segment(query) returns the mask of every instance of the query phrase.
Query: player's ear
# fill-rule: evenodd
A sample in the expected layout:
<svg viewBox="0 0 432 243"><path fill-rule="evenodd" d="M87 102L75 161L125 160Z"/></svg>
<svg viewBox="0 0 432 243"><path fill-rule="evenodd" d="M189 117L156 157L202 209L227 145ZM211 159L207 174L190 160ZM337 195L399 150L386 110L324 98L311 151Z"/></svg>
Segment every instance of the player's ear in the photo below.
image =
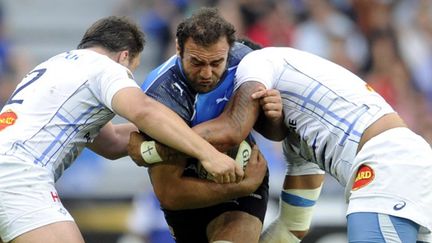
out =
<svg viewBox="0 0 432 243"><path fill-rule="evenodd" d="M175 42L176 44L176 55L180 56L180 52L181 54L180 49L178 42L178 40L177 37Z"/></svg>
<svg viewBox="0 0 432 243"><path fill-rule="evenodd" d="M129 51L127 50L123 50L125 51L121 51L117 53L116 61L120 64L124 66L128 66L129 64Z"/></svg>
<svg viewBox="0 0 432 243"><path fill-rule="evenodd" d="M122 62L129 61L129 51L127 50L123 51L121 51L119 57L119 62Z"/></svg>

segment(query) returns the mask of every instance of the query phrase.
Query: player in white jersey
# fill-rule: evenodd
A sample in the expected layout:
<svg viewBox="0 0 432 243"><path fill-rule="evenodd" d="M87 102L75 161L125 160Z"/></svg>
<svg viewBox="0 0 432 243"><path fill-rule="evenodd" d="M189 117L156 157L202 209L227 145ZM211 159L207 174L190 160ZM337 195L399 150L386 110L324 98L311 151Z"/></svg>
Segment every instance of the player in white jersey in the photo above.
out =
<svg viewBox="0 0 432 243"><path fill-rule="evenodd" d="M76 225L68 212L62 205L54 185L63 172L74 160L85 146L104 156L112 159L127 155L127 144L130 132L138 129L160 141L202 161L215 176L217 182L233 182L242 177L243 172L230 157L221 153L191 130L174 112L144 94L133 79L131 72L138 66L141 52L144 46L144 36L139 27L125 18L112 16L99 20L87 30L77 49L57 55L35 67L19 84L0 113L0 234L3 242L24 242L63 243L84 241ZM117 114L136 124L113 125L110 121Z"/></svg>
<svg viewBox="0 0 432 243"><path fill-rule="evenodd" d="M402 120L387 103L364 82L352 73L337 65L313 55L289 48L267 48L248 55L240 64L236 79L237 92L232 102L221 116L211 121L194 127L198 133L205 133L208 140L222 137L234 145L243 139L252 128L257 117L258 98L266 115L270 118L266 122L272 122L271 126L262 126L259 119L254 125L271 138L286 137L284 144L284 151L288 164L287 175L281 195L279 218L271 225L261 238L259 242L298 242L309 230L313 207L320 193L324 171L334 176L346 189L346 195L349 203L348 216L348 233L350 242L415 242L416 236L420 239L427 239L427 234L430 230L431 208L431 177L429 172L431 168L431 148L422 138L408 129ZM272 106L276 105L275 98L266 88L278 89L282 96L285 117L281 117ZM270 127L271 131L261 130Z"/></svg>
<svg viewBox="0 0 432 243"><path fill-rule="evenodd" d="M395 111L375 92L362 80L344 68L317 56L290 48L271 47L249 53L240 63L236 75L236 92L231 103L221 116L207 123L200 124L202 130L207 132L207 136L231 136L234 142L242 141L252 127L256 118L257 98L262 108L270 108L266 89L278 89L282 97L284 117L273 117L274 127L271 133L285 133L284 152L288 165L287 173L281 195L279 216L269 227L261 238L259 242L298 242L308 231L315 203L320 193L324 172L332 175L346 188L348 237L350 242L416 242L416 237L430 232L432 225L432 151L428 143L409 129ZM283 131L281 127L277 127L278 121L285 124L287 131Z"/></svg>

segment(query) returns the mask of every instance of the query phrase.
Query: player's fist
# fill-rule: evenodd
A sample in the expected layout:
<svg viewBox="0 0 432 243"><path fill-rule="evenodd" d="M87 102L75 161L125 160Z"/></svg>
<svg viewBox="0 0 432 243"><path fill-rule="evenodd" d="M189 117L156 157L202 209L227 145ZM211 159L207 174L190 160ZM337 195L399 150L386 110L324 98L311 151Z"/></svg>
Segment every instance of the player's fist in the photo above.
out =
<svg viewBox="0 0 432 243"><path fill-rule="evenodd" d="M231 183L238 182L242 180L244 175L243 168L240 167L232 158L225 154L220 152L215 149L213 155L209 155L206 160L201 158L200 163L209 174L212 180L218 183Z"/></svg>
<svg viewBox="0 0 432 243"><path fill-rule="evenodd" d="M254 192L261 184L267 172L267 162L263 156L260 152L257 146L258 145L254 145L252 149L251 155L249 161L245 169L245 177L242 183L250 193Z"/></svg>
<svg viewBox="0 0 432 243"><path fill-rule="evenodd" d="M283 114L282 109L283 108L282 99L280 93L277 89L261 89L256 92L252 94L252 98L255 99L259 99L260 104L267 118L271 120L278 120L283 118Z"/></svg>

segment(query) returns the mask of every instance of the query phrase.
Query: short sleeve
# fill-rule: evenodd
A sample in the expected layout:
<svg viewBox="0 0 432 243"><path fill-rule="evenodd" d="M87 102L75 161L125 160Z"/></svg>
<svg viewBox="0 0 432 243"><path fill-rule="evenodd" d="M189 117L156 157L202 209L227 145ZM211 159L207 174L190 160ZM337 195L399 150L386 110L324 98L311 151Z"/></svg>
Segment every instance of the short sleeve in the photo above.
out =
<svg viewBox="0 0 432 243"><path fill-rule="evenodd" d="M272 63L270 59L265 57L259 50L252 52L248 54L241 60L239 64L235 75L235 79L234 90L236 90L244 83L250 81L256 81L261 83L268 89L273 88L273 83L275 82L274 75L274 69Z"/></svg>
<svg viewBox="0 0 432 243"><path fill-rule="evenodd" d="M111 67L107 67L101 75L99 80L100 84L100 89L102 101L108 108L112 110L112 99L115 94L120 90L124 88L133 87L139 88L130 71L126 68L119 64L117 65L112 65Z"/></svg>

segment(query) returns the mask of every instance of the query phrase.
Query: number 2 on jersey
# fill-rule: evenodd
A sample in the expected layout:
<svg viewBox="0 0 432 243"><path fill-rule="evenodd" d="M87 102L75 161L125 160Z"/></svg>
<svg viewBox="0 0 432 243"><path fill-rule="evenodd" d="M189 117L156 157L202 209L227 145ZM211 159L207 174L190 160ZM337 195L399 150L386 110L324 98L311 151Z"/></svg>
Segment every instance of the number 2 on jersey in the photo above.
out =
<svg viewBox="0 0 432 243"><path fill-rule="evenodd" d="M20 99L13 99L18 93L32 83L38 79L46 72L46 68L42 68L44 69L38 69L31 72L27 74L25 78L26 78L32 75L32 74L36 74L33 78L26 82L21 86L15 90L15 91L11 96L7 102L6 105L15 103L22 104L24 100Z"/></svg>

